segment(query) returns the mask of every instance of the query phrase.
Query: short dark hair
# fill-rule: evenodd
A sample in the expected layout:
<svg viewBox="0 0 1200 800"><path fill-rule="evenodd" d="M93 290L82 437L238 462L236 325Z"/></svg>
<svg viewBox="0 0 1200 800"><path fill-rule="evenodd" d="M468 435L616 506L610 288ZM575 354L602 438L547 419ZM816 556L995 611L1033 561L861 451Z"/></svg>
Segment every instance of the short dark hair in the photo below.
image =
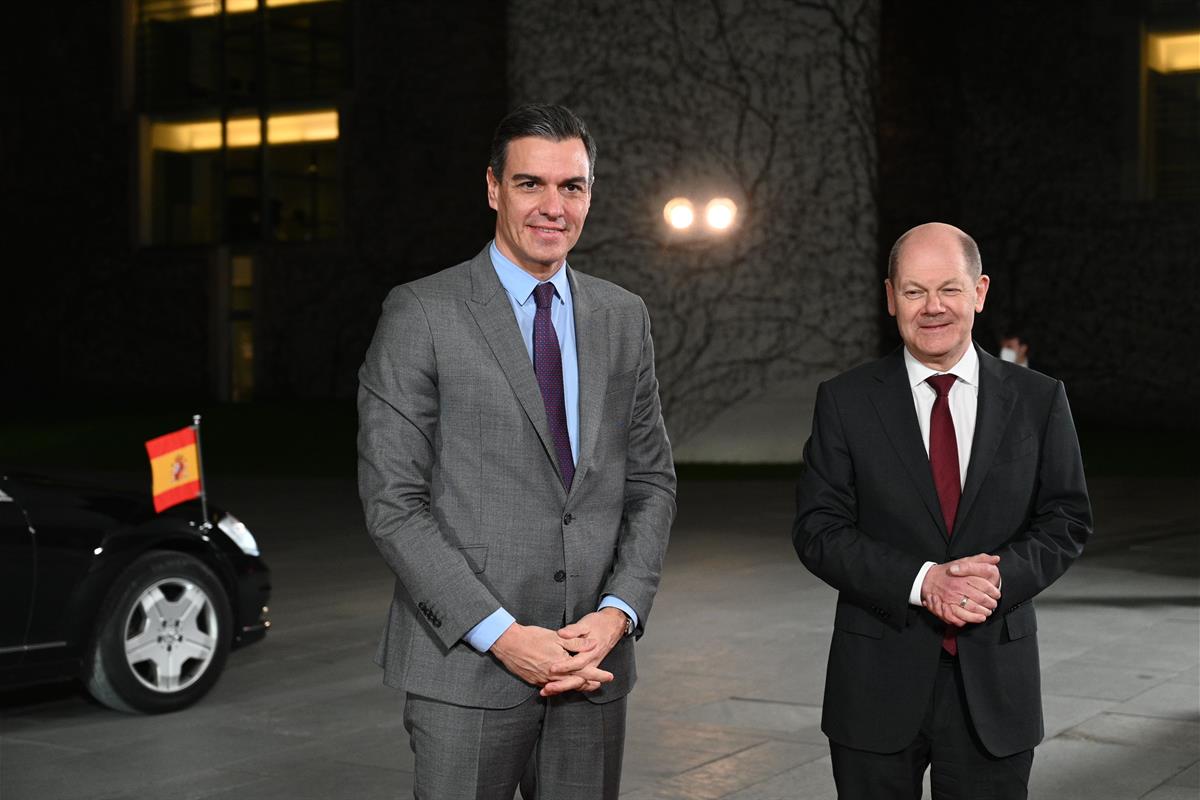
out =
<svg viewBox="0 0 1200 800"><path fill-rule="evenodd" d="M583 120L568 108L555 104L528 104L516 108L503 118L495 130L491 146L489 165L497 180L503 179L508 143L515 139L527 137L536 137L558 142L578 138L584 145L587 153L589 168L588 182L593 181L596 156L596 145Z"/></svg>
<svg viewBox="0 0 1200 800"><path fill-rule="evenodd" d="M956 229L968 273L977 280L982 274L982 264L978 245L972 237L963 231ZM911 234L922 226L915 226L904 233L896 240L889 253L887 279L892 282L895 275L903 244Z"/></svg>

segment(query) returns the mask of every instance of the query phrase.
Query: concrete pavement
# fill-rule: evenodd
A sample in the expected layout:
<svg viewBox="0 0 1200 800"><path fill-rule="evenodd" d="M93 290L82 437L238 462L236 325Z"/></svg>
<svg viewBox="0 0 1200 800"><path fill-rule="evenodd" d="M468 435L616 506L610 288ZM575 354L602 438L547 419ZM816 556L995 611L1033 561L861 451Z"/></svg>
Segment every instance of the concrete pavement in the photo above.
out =
<svg viewBox="0 0 1200 800"><path fill-rule="evenodd" d="M393 798L411 796L412 760L401 720L399 695L382 686L371 658L390 594L391 577L366 537L351 480L215 479L212 494L252 526L274 571L273 629L265 642L232 654L223 678L209 697L185 713L135 718L95 706L66 687L0 696L0 796L1 800L111 798ZM661 592L638 652L641 678L632 697L622 798L753 800L834 797L827 745L818 728L825 666L835 593L802 569L788 538L792 506L790 483L762 482L685 482ZM1033 762L1032 798L1195 800L1200 794L1200 518L1196 479L1093 479L1098 527L1088 554L1038 602L1047 738Z"/></svg>

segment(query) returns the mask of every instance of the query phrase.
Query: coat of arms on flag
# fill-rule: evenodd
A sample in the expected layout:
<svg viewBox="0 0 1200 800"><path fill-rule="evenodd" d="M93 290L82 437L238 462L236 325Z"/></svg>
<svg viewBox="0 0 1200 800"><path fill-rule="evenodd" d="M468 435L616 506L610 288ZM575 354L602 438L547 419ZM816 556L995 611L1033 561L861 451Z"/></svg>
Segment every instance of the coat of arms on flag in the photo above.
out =
<svg viewBox="0 0 1200 800"><path fill-rule="evenodd" d="M196 426L189 426L179 430L147 441L145 445L150 459L152 475L152 492L156 513L175 505L202 496L203 491L199 460L198 430Z"/></svg>

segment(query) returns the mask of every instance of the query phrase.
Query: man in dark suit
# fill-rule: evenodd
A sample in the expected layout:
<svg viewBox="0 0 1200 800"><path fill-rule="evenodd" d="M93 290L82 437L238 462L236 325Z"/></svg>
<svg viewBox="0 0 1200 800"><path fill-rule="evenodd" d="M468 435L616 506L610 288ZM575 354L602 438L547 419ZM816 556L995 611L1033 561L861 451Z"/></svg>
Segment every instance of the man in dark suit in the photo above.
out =
<svg viewBox="0 0 1200 800"><path fill-rule="evenodd" d="M991 357L970 340L974 314L982 310L989 284L972 237L949 225L931 222L904 233L892 249L885 286L889 313L896 318L904 346L880 360L856 368L820 385L799 488L793 542L804 566L839 591L827 672L822 728L830 740L835 781L841 798L920 798L923 773L929 767L934 798L1026 798L1034 747L1043 737L1034 597L1059 577L1080 554L1091 529L1091 514L1077 439L1062 383Z"/></svg>
<svg viewBox="0 0 1200 800"><path fill-rule="evenodd" d="M565 263L589 209L596 147L582 121L562 106L538 105L516 109L497 127L487 174L488 202L497 213L495 239L471 260L391 291L360 374L359 486L370 533L397 580L378 656L387 684L405 692L405 722L415 755L416 797L512 799L519 781L524 797L616 799L619 788L627 695L634 683L633 637L642 631L657 589L675 505L675 474L661 414L648 315L640 298L608 282L576 271Z"/></svg>

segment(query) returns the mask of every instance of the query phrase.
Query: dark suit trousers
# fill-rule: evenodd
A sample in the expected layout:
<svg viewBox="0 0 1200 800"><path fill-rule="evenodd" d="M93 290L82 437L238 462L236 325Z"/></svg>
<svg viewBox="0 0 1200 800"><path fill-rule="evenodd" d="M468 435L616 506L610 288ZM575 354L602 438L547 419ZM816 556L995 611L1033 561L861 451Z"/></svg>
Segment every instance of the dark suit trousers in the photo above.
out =
<svg viewBox="0 0 1200 800"><path fill-rule="evenodd" d="M404 720L415 756L413 796L419 800L512 800L519 783L524 800L614 800L618 797L625 728L627 697L601 704L593 703L578 692L547 698L535 696L511 709L486 709L458 706L410 694L406 696Z"/></svg>
<svg viewBox="0 0 1200 800"><path fill-rule="evenodd" d="M958 660L943 654L929 708L914 742L900 752L884 754L858 750L830 742L834 774L839 800L920 800L925 769L929 767L933 800L1025 800L1034 750L1024 751L1005 758L994 757L986 751L976 735L968 711Z"/></svg>

